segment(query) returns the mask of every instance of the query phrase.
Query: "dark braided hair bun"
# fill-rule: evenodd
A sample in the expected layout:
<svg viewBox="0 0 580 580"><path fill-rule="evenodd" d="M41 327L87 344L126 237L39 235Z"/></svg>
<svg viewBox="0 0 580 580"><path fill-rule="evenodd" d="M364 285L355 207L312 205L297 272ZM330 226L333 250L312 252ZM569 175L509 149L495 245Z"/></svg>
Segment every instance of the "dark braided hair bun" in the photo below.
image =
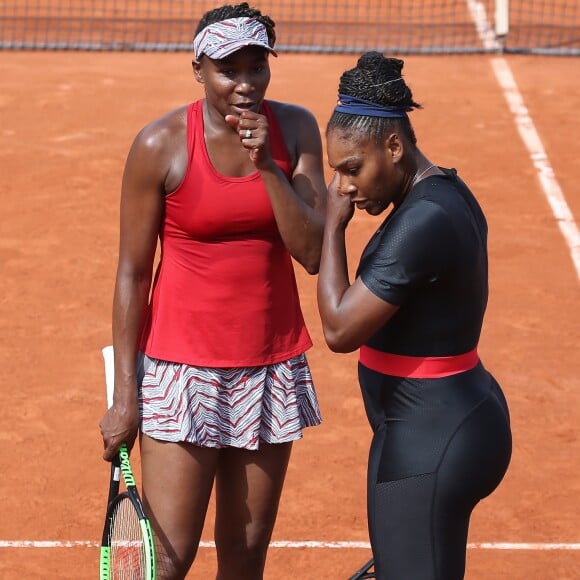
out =
<svg viewBox="0 0 580 580"><path fill-rule="evenodd" d="M412 92L402 77L403 61L399 59L386 57L380 52L372 51L364 54L359 58L356 67L344 72L340 78L339 93L363 99L376 104L386 106L401 106L414 109L422 106L413 100Z"/></svg>

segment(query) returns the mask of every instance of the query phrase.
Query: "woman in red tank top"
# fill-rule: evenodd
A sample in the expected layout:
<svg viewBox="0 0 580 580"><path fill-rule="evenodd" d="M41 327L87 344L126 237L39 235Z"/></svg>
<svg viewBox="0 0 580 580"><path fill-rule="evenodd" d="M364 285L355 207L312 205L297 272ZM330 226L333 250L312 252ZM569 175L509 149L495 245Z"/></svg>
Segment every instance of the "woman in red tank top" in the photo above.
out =
<svg viewBox="0 0 580 580"><path fill-rule="evenodd" d="M131 446L139 432L144 500L157 538L159 580L184 578L194 561L214 483L216 502L215 538L220 579L261 579L293 441L300 438L304 427L320 424L320 413L305 353L312 344L300 309L292 258L313 275L319 268L326 199L320 131L312 113L295 105L264 100L270 79L269 54L274 54L274 21L244 3L210 10L201 18L194 41L193 74L204 90L205 98L173 111L145 126L136 137L128 156L122 181L120 248L113 307L113 342L115 357L114 404L100 422L106 460L110 461L123 441ZM161 258L153 276L158 239Z"/></svg>

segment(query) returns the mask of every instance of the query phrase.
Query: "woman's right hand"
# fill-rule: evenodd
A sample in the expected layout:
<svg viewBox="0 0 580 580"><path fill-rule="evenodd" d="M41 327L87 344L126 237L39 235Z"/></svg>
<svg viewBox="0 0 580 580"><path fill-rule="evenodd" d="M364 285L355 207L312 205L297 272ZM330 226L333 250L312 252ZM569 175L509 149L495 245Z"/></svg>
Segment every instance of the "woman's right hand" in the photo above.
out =
<svg viewBox="0 0 580 580"><path fill-rule="evenodd" d="M129 449L131 449L135 441L138 432L139 422L139 412L136 398L133 402L114 403L108 410L99 423L104 445L103 459L110 462L114 457L122 443L126 443Z"/></svg>
<svg viewBox="0 0 580 580"><path fill-rule="evenodd" d="M326 216L327 220L327 224L333 224L345 227L353 217L355 208L350 195L341 192L339 188L340 177L336 171L328 187L327 211Z"/></svg>

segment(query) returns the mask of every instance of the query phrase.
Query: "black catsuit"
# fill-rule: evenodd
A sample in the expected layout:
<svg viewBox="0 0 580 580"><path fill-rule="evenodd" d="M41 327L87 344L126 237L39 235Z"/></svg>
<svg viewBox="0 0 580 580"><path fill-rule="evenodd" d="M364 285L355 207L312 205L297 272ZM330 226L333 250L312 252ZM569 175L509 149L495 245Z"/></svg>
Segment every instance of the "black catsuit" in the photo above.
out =
<svg viewBox="0 0 580 580"><path fill-rule="evenodd" d="M508 407L499 385L479 361L475 368L442 378L404 378L376 372L359 363L359 378L366 412L374 433L369 457L368 484L369 529L377 580L461 580L464 576L469 517L476 503L493 491L505 475L511 456L511 436ZM488 297L487 222L475 198L453 170L443 169L445 174L428 177L417 184L395 210L391 212L365 248L357 273L366 287L382 299L401 308L365 345L384 352L415 357L445 357L465 353L477 347Z"/></svg>

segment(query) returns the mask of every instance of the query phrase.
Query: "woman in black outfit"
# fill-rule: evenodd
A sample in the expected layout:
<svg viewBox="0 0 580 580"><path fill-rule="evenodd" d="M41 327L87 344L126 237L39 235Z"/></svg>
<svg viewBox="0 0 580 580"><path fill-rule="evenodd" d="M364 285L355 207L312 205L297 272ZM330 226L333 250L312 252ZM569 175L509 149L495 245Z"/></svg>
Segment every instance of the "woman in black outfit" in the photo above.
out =
<svg viewBox="0 0 580 580"><path fill-rule="evenodd" d="M478 202L454 169L437 168L420 150L407 113L419 107L402 76L403 61L372 52L361 56L356 67L343 73L339 88L339 102L327 127L328 162L336 172L330 186L325 234L318 286L319 309L327 343L334 352L350 352L360 348L359 379L366 412L373 432L368 471L368 520L376 577L383 580L458 580L464 577L469 518L474 506L497 487L506 472L511 456L511 435L507 403L498 384L479 359L477 351L488 295L487 224ZM349 280L344 233L356 207L376 216L389 209L387 216L366 245L353 283Z"/></svg>

